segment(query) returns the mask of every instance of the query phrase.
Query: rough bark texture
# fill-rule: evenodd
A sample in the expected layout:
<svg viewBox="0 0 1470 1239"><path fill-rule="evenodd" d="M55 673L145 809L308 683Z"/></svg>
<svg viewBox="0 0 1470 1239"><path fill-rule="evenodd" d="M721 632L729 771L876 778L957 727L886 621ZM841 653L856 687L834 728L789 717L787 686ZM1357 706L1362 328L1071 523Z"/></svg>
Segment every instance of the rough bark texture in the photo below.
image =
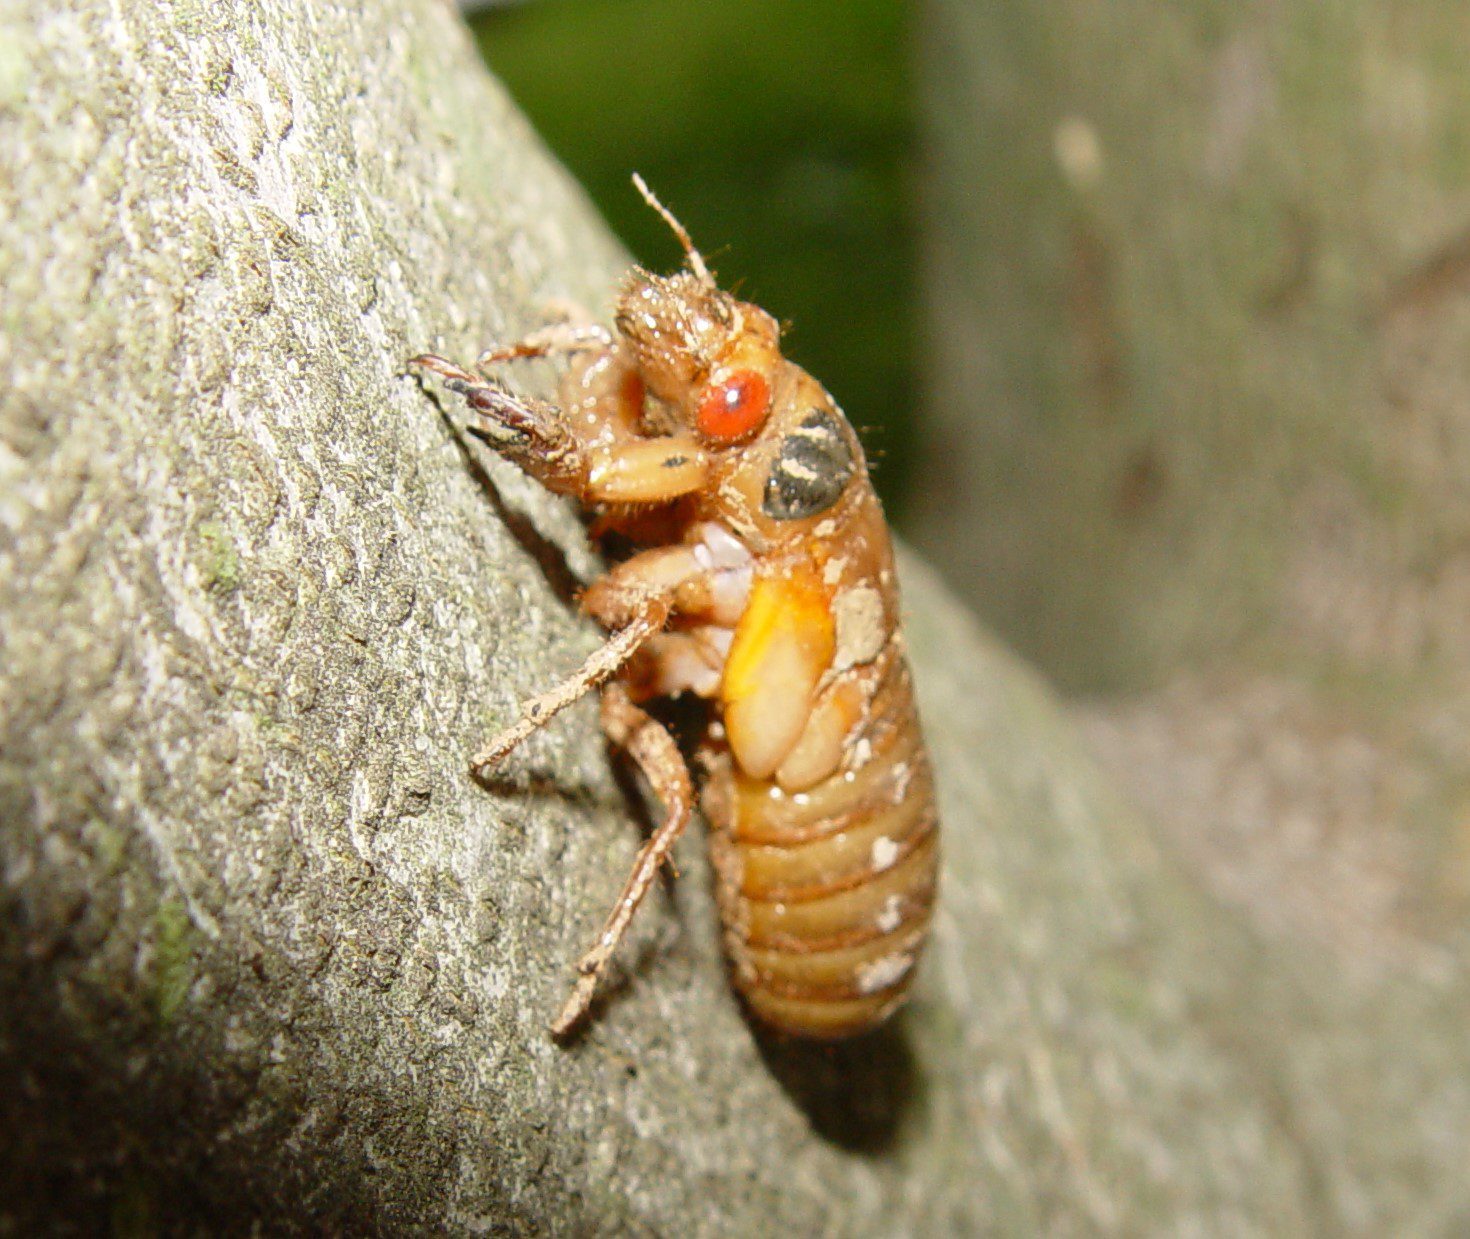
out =
<svg viewBox="0 0 1470 1239"><path fill-rule="evenodd" d="M531 742L496 789L467 779L464 754L523 697L577 660L594 638L566 607L558 548L582 574L592 567L571 514L464 446L402 359L430 344L457 356L526 328L553 295L602 306L625 260L477 62L448 5L93 5L71 2L5 9L0 34L0 401L0 622L0 900L0 1232L245 1228L528 1233L835 1234L1349 1228L1466 1223L1467 1052L1453 989L1411 979L1339 977L1315 948L1260 944L1178 874L1100 777L1044 689L972 625L923 568L905 562L912 644L948 828L945 898L915 1007L893 1030L863 1045L822 1053L756 1041L724 983L699 839L688 840L674 892L648 908L625 955L628 975L583 1040L559 1050L543 1028L631 860L637 836L586 707Z"/></svg>

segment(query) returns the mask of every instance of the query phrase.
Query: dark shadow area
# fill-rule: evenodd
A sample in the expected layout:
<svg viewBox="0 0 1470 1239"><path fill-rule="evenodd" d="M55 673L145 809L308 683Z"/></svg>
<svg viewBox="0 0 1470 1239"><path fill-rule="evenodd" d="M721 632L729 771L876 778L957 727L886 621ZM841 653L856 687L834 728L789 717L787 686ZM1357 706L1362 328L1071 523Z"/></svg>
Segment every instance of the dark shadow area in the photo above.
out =
<svg viewBox="0 0 1470 1239"><path fill-rule="evenodd" d="M522 548L533 558L552 591L560 601L570 608L575 608L584 585L572 571L561 548L542 534L527 516L506 504L492 478L461 437L464 432L479 438L473 425L461 429L456 426L456 442L465 459L469 472L482 487L500 520ZM453 422L446 413L445 418L453 426Z"/></svg>
<svg viewBox="0 0 1470 1239"><path fill-rule="evenodd" d="M572 808L590 812L594 809L624 811L622 800L615 800L584 784L571 785L561 777L546 770L517 764L516 755L512 754L502 765L479 771L466 770L468 777L485 790L503 797L529 799L554 799Z"/></svg>
<svg viewBox="0 0 1470 1239"><path fill-rule="evenodd" d="M419 1098L379 1086L393 1071L387 1060L342 1074L339 1029L294 990L295 963L264 946L253 959L239 945L201 952L195 963L248 1026L258 1027L264 1011L293 1010L288 1057L276 1059L228 1044L227 1015L220 1005L189 1010L170 1023L153 1019L126 994L110 995L87 979L88 951L69 940L54 958L39 962L13 950L0 954L0 1234L21 1236L276 1235L411 1234L435 1222L435 1200L449 1196L456 1140L472 1129L478 1141L495 1146L494 1126L446 1127ZM522 1205L508 1197L492 1202L508 1233L533 1233L538 1223L535 1205ZM8 908L0 908L0 935L30 928Z"/></svg>
<svg viewBox="0 0 1470 1239"><path fill-rule="evenodd" d="M807 1116L817 1134L843 1150L867 1156L881 1155L892 1146L905 1115L918 1099L919 1081L914 1059L901 1016L865 1035L838 1042L802 1041L756 1030L757 1045L774 1078Z"/></svg>
<svg viewBox="0 0 1470 1239"><path fill-rule="evenodd" d="M466 436L480 438L472 424L462 424L452 415L438 391L416 373L412 373L420 388L432 403L451 434L467 471L483 491L499 520L537 565L555 596L570 608L575 607L584 585L571 569L561 548L541 533L529 518L506 503L492 477L466 441Z"/></svg>

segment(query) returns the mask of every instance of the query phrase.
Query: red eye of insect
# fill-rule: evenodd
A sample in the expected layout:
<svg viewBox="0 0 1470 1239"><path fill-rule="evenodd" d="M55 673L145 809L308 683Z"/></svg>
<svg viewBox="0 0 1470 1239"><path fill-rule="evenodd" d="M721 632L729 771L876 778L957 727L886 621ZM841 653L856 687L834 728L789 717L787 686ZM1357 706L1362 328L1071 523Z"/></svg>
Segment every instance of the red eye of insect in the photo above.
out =
<svg viewBox="0 0 1470 1239"><path fill-rule="evenodd" d="M769 384L763 375L753 370L740 370L729 374L706 392L697 411L697 426L699 431L710 438L732 440L742 438L758 427L766 417L771 399Z"/></svg>

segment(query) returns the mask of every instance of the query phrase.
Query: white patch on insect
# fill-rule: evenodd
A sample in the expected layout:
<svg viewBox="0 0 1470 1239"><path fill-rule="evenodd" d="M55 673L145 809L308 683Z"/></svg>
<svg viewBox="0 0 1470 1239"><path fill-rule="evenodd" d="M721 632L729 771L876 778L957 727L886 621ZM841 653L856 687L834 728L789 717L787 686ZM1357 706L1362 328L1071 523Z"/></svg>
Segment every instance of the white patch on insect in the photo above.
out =
<svg viewBox="0 0 1470 1239"><path fill-rule="evenodd" d="M715 520L700 523L694 530L699 540L695 545L695 553L702 564L708 561L708 566L721 569L742 567L751 564L751 553L730 530Z"/></svg>
<svg viewBox="0 0 1470 1239"><path fill-rule="evenodd" d="M881 933L889 933L898 928L902 920L902 896L895 894L891 894L886 899L883 906L875 920L876 925Z"/></svg>
<svg viewBox="0 0 1470 1239"><path fill-rule="evenodd" d="M823 583L829 587L836 585L846 566L847 561L845 557L837 556L828 560L823 568Z"/></svg>
<svg viewBox="0 0 1470 1239"><path fill-rule="evenodd" d="M821 440L831 441L837 438L832 424L824 419L813 423L800 425L789 433L790 438L798 436L816 441Z"/></svg>
<svg viewBox="0 0 1470 1239"><path fill-rule="evenodd" d="M795 459L784 459L778 466L779 471L788 477L807 482L818 482L822 476L818 471Z"/></svg>
<svg viewBox="0 0 1470 1239"><path fill-rule="evenodd" d="M859 966L857 970L856 981L859 992L866 995L875 993L891 987L905 976L915 962L912 954L904 952L886 956Z"/></svg>
<svg viewBox="0 0 1470 1239"><path fill-rule="evenodd" d="M901 849L899 843L890 837L884 836L874 840L871 851L871 864L875 871L880 871L889 868L897 858Z"/></svg>
<svg viewBox="0 0 1470 1239"><path fill-rule="evenodd" d="M833 600L832 607L836 637L836 647L831 672L839 673L855 665L871 662L882 650L885 640L882 597L876 589L865 585L844 591Z"/></svg>
<svg viewBox="0 0 1470 1239"><path fill-rule="evenodd" d="M709 575L713 617L718 624L732 625L738 622L748 600L753 574L753 560L749 550L723 525L717 522L704 522L694 529L698 539L691 547L696 563Z"/></svg>
<svg viewBox="0 0 1470 1239"><path fill-rule="evenodd" d="M671 643L664 648L659 663L658 685L661 693L672 696L686 689L702 697L712 697L719 687L720 673L710 662L698 645L693 643Z"/></svg>
<svg viewBox="0 0 1470 1239"><path fill-rule="evenodd" d="M749 598L752 578L752 571L748 569L724 571L713 574L711 586L711 616L718 622L728 625L738 624Z"/></svg>
<svg viewBox="0 0 1470 1239"><path fill-rule="evenodd" d="M890 794L890 802L896 805L903 803L907 796L909 786L912 780L914 771L911 763L905 762L896 767L892 790Z"/></svg>
<svg viewBox="0 0 1470 1239"><path fill-rule="evenodd" d="M866 765L872 757L872 745L868 737L864 736L859 739L853 747L852 758L853 767L860 767Z"/></svg>
<svg viewBox="0 0 1470 1239"><path fill-rule="evenodd" d="M714 625L698 629L697 638L701 643L723 662L733 643L734 631L730 628Z"/></svg>

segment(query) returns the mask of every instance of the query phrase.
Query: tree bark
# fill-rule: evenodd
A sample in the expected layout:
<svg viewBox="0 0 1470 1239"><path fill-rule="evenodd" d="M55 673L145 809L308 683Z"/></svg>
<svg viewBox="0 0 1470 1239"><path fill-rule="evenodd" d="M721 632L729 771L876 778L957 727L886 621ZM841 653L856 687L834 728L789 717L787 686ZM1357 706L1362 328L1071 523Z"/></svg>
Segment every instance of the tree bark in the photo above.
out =
<svg viewBox="0 0 1470 1239"><path fill-rule="evenodd" d="M575 663L596 638L566 605L570 577L595 570L575 516L457 435L456 412L406 372L403 359L429 346L459 357L528 328L553 296L604 308L626 259L479 64L451 8L431 3L108 6L74 1L3 9L0 63L0 257L4 270L0 717L0 1131L0 1231L187 1230L877 1234L1444 1225L1466 1216L1463 1010L1447 986L1335 975L1311 947L1259 942L1183 877L1100 776L1044 687L985 636L913 559L904 560L910 635L947 826L944 899L915 1004L895 1028L863 1044L821 1052L755 1038L725 984L700 840L685 841L679 881L640 915L624 973L584 1038L563 1050L544 1031L635 852L634 804L614 779L587 705L533 739L494 788L466 777L466 753L526 695Z"/></svg>
<svg viewBox="0 0 1470 1239"><path fill-rule="evenodd" d="M1470 533L1470 370L1470 225L1470 88L1449 48L1470 37L1466 10L1429 0L1332 10L1307 0L1177 7L1065 0L1040 12L1022 0L932 0L924 8L925 248L931 355L921 546L1005 636L1067 687L1094 692L1154 687L1176 670L1229 659L1316 661L1346 677L1373 663L1379 675L1401 675L1442 659L1461 690L1470 674L1465 542Z"/></svg>
<svg viewBox="0 0 1470 1239"><path fill-rule="evenodd" d="M1470 316L1465 213L1470 126L1465 77L1445 51L1470 35L1464 10L1431 2L1333 8L1295 0L1259 5L985 4L933 0L924 7L921 77L928 166L924 181L930 413L919 541L963 596L1061 686L1090 696L1070 706L1116 784L1132 794L1200 884L1243 914L1270 954L1306 949L1360 994L1387 987L1371 1022L1386 1039L1392 1006L1441 1014L1379 1043L1385 1073L1428 1080L1440 1046L1458 1060L1469 975L1465 913L1470 910L1470 606L1467 374ZM1384 1194L1396 1142L1429 1111L1399 1110L1401 1127L1361 1121L1358 1161L1321 1155L1322 1215L1358 1227L1452 1231L1464 1225L1465 1198L1427 1160L1417 1166L1424 1195ZM1460 1117L1443 1129L1458 1158L1470 1151Z"/></svg>

